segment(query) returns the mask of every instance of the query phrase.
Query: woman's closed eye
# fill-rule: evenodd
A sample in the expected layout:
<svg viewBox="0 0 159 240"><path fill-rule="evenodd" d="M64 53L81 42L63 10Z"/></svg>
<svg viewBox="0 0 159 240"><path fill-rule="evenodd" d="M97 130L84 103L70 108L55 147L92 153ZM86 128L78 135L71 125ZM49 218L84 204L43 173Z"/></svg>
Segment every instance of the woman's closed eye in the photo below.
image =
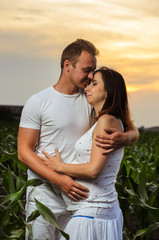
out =
<svg viewBox="0 0 159 240"><path fill-rule="evenodd" d="M97 86L97 81L93 79L92 81L91 79L91 85L95 86L96 84Z"/></svg>

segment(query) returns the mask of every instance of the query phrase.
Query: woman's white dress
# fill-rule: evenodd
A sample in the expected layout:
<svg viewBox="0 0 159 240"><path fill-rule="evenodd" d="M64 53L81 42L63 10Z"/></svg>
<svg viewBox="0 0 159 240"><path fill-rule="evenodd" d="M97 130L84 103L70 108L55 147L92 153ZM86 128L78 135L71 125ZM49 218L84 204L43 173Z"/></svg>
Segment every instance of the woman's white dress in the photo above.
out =
<svg viewBox="0 0 159 240"><path fill-rule="evenodd" d="M73 211L73 217L68 223L64 231L70 235L70 240L122 240L122 236L123 218L121 210L119 206L118 200L118 196L115 187L116 179L120 166L121 161L123 156L124 151L123 147L109 154L105 165L99 177L95 179L82 179L76 178L77 182L85 186L89 189L89 196L87 199L76 202L70 199L67 195L63 194L63 197L66 203L68 211ZM72 164L87 163L90 161L90 156L92 144L92 134L97 122L75 143L75 150L77 159ZM61 240L63 240L66 238L61 237Z"/></svg>

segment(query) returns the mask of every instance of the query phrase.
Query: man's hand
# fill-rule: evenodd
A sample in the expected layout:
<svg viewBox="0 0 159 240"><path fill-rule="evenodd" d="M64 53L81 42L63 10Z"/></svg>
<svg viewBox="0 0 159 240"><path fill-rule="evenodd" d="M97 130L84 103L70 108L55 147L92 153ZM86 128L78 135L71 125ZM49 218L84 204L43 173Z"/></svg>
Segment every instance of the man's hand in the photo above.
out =
<svg viewBox="0 0 159 240"><path fill-rule="evenodd" d="M69 197L75 201L79 201L81 199L85 199L89 196L88 195L86 192L90 191L85 187L81 185L76 182L70 177L66 175L61 175L60 180L58 186L62 191L66 193Z"/></svg>
<svg viewBox="0 0 159 240"><path fill-rule="evenodd" d="M119 131L115 128L111 128L107 129L104 129L107 134L105 135L97 135L96 138L96 145L101 148L106 149L103 152L104 155L110 153L115 150L127 145L128 137L126 134Z"/></svg>
<svg viewBox="0 0 159 240"><path fill-rule="evenodd" d="M60 189L64 192L72 199L75 201L79 201L80 199L84 199L88 197L88 195L86 192L90 191L85 187L79 184L73 180L70 176L64 175L59 175L59 179L57 184ZM48 158L41 158L44 163L48 166L55 171L58 171L58 166L60 166L60 163L64 163L63 162L59 153L57 149L55 149L55 152L56 156L54 157L50 155L44 151L41 152Z"/></svg>

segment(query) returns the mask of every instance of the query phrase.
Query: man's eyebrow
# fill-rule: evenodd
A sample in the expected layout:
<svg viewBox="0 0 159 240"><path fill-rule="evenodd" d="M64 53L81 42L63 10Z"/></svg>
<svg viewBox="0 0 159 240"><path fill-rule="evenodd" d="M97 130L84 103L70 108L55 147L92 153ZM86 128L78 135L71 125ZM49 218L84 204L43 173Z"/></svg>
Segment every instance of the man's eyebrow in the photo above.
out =
<svg viewBox="0 0 159 240"><path fill-rule="evenodd" d="M94 71L95 70L94 67L83 67L83 70L87 70Z"/></svg>

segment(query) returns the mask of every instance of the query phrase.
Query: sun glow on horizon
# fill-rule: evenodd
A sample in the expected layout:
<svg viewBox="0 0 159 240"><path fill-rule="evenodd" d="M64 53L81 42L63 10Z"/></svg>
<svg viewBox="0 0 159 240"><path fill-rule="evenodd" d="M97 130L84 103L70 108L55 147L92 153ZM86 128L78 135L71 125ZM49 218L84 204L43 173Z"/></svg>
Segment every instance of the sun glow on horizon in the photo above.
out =
<svg viewBox="0 0 159 240"><path fill-rule="evenodd" d="M139 88L138 87L130 86L130 85L126 87L128 92L134 92L139 91Z"/></svg>
<svg viewBox="0 0 159 240"><path fill-rule="evenodd" d="M143 91L141 92L145 91L158 92L159 92L159 81L156 81L152 82L152 84L146 84L132 85L131 84L129 85L128 83L126 87L128 92L134 92Z"/></svg>

